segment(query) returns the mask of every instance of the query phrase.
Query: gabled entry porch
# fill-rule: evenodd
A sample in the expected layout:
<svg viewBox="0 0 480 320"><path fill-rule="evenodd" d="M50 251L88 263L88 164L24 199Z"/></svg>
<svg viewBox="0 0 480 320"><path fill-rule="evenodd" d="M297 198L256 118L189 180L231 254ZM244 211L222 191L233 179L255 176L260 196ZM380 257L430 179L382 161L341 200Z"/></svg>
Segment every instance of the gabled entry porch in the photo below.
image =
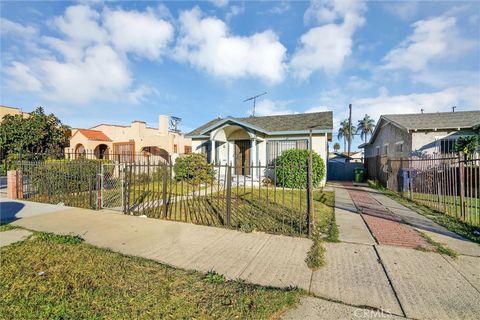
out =
<svg viewBox="0 0 480 320"><path fill-rule="evenodd" d="M235 124L227 124L215 130L210 133L210 140L205 143L210 144L207 146L209 162L219 164L226 164L230 165L234 168L232 173L233 175L244 176L255 179L259 176L258 168L259 162L258 154L259 144L263 142L263 139L259 138L254 130Z"/></svg>

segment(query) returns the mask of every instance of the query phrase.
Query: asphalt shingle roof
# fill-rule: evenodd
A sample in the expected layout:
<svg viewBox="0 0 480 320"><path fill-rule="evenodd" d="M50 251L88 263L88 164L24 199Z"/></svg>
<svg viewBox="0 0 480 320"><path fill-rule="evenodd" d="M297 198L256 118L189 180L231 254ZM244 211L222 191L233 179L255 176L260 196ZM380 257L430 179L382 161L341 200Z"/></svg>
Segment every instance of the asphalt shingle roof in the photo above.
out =
<svg viewBox="0 0 480 320"><path fill-rule="evenodd" d="M383 117L398 124L408 130L436 129L465 128L471 128L480 124L480 111L463 111L461 112L447 112L411 114L399 114L383 115Z"/></svg>
<svg viewBox="0 0 480 320"><path fill-rule="evenodd" d="M233 118L232 119L240 121L262 129L269 132L290 131L300 131L312 129L316 130L325 129L333 129L333 114L330 110L326 112L307 113L269 116L256 117ZM190 132L186 135L199 135L205 129L222 120L220 117L216 119L212 120Z"/></svg>

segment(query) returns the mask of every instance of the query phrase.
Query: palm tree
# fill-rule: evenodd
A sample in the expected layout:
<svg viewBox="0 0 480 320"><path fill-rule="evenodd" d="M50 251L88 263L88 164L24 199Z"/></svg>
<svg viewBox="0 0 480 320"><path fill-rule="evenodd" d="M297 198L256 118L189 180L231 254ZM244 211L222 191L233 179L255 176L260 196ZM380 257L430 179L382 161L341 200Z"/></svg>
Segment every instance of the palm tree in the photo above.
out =
<svg viewBox="0 0 480 320"><path fill-rule="evenodd" d="M339 143L337 141L333 146L334 151L337 152L338 152L338 151L341 147Z"/></svg>
<svg viewBox="0 0 480 320"><path fill-rule="evenodd" d="M354 133L349 123L348 119L344 119L340 124L340 128L339 128L337 137L339 140L342 139L344 140L344 152L346 149L346 145L348 140L348 145L350 145L352 141L352 138Z"/></svg>
<svg viewBox="0 0 480 320"><path fill-rule="evenodd" d="M373 133L373 130L375 126L375 122L369 115L365 114L364 118L362 120L358 120L357 129L360 133L362 140L363 138L366 144L367 142L368 135Z"/></svg>

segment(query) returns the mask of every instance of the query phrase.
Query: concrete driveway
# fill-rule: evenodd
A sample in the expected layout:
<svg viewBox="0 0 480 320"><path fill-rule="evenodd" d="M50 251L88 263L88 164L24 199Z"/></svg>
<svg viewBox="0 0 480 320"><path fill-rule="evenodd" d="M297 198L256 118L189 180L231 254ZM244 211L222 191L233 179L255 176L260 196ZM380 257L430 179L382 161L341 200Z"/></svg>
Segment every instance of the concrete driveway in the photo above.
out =
<svg viewBox="0 0 480 320"><path fill-rule="evenodd" d="M0 198L0 223L4 223L11 222L16 220L40 215L53 212L60 211L64 210L69 207L39 203L31 202L28 201L10 200L6 198Z"/></svg>

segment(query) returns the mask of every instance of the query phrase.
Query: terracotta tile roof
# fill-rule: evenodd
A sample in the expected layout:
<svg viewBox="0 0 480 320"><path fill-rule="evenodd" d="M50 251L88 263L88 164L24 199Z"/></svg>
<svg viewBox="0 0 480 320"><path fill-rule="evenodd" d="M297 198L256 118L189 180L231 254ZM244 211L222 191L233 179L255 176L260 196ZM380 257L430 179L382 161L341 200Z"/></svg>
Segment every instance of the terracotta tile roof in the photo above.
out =
<svg viewBox="0 0 480 320"><path fill-rule="evenodd" d="M82 133L88 140L99 141L110 141L112 140L101 131L88 129L78 129L78 132Z"/></svg>

